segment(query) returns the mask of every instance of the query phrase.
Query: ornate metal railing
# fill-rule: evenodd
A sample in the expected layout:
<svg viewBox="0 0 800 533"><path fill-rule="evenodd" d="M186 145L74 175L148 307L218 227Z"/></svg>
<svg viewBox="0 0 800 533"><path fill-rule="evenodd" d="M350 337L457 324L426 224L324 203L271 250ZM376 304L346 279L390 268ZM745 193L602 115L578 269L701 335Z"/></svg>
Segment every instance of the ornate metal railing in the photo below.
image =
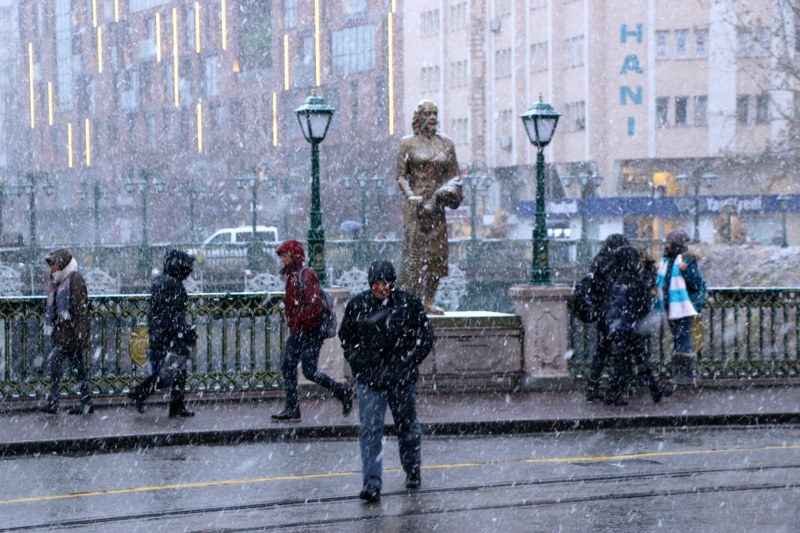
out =
<svg viewBox="0 0 800 533"><path fill-rule="evenodd" d="M191 294L188 314L198 333L198 340L192 352L187 387L191 390L238 391L273 388L280 384L280 366L286 335L281 293ZM121 295L90 298L92 341L86 357L94 393L102 395L118 394L140 381L147 370L136 363L130 352L132 333L138 324L145 324L149 295ZM39 396L46 392L49 380L46 370L46 357L50 349L49 340L42 334L42 323L45 300L42 296L26 298L0 298L0 398ZM64 390L72 395L77 389L73 378L64 379Z"/></svg>
<svg viewBox="0 0 800 533"><path fill-rule="evenodd" d="M797 377L800 372L800 288L713 288L708 291L707 302L700 319L701 327L692 330L698 355L698 369L703 377ZM571 373L576 377L584 376L596 343L596 329L593 324L584 325L570 312L568 332ZM671 336L664 320L659 320L650 341L650 351L653 362L662 373L671 372Z"/></svg>

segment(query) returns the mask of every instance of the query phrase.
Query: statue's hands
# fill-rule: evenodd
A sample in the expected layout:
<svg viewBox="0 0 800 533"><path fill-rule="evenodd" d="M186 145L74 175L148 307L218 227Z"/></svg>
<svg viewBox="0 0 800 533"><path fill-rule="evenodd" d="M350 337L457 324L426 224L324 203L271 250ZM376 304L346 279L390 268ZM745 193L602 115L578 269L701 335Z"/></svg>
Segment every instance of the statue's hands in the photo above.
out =
<svg viewBox="0 0 800 533"><path fill-rule="evenodd" d="M422 196L416 195L412 195L407 197L408 202L413 206L419 206L422 202Z"/></svg>

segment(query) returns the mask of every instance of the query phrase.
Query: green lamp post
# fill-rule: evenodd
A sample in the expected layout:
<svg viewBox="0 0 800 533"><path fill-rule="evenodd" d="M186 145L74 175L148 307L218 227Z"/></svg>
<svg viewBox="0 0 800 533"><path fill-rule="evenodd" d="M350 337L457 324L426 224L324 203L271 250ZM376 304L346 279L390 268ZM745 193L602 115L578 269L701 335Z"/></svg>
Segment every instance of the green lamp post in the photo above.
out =
<svg viewBox="0 0 800 533"><path fill-rule="evenodd" d="M262 260L262 249L261 245L257 240L257 215L259 182L264 180L266 172L265 165L252 168L246 175L235 176L235 180L238 188L243 189L250 185L251 191L251 212L252 234L247 253L248 257L248 268L251 270L257 270Z"/></svg>
<svg viewBox="0 0 800 533"><path fill-rule="evenodd" d="M328 286L324 253L325 239L322 223L322 215L320 195L319 156L319 144L324 140L329 128L335 109L327 105L325 99L312 93L301 106L294 110L298 119L304 138L311 144L311 175L312 181L310 215L310 227L307 237L309 257L309 265L317 274L323 286Z"/></svg>
<svg viewBox="0 0 800 533"><path fill-rule="evenodd" d="M688 174L681 174L676 177L676 181L683 187L687 189L691 178L693 187L694 223L693 238L692 243L700 243L700 233L699 229L700 223L700 192L701 180L708 188L712 188L717 179L717 175L712 172L706 172L701 175L698 169L694 169Z"/></svg>
<svg viewBox="0 0 800 533"><path fill-rule="evenodd" d="M533 243L533 252L530 285L550 285L549 253L545 217L544 149L551 141L561 114L554 110L550 104L543 102L540 95L539 101L531 105L521 117L530 141L537 149L536 182L535 223L532 237Z"/></svg>
<svg viewBox="0 0 800 533"><path fill-rule="evenodd" d="M37 172L29 171L22 174L16 184L10 185L17 195L28 194L29 200L28 212L29 218L30 245L33 249L38 246L37 235L36 202L36 191L37 185L41 186L47 195L53 194L53 185L48 181L48 174L45 172Z"/></svg>
<svg viewBox="0 0 800 533"><path fill-rule="evenodd" d="M790 196L785 194L781 194L776 198L782 217L782 232L781 247L785 248L788 247L787 230L787 214L789 206L790 200Z"/></svg>
<svg viewBox="0 0 800 533"><path fill-rule="evenodd" d="M92 169L80 179L81 189L81 197L85 200L92 199L93 211L93 228L94 232L93 239L93 243L95 247L101 245L100 232L100 204L102 200L110 197L112 193Z"/></svg>
<svg viewBox="0 0 800 533"><path fill-rule="evenodd" d="M125 180L125 189L130 195L137 189L141 196L141 220L142 224L141 237L141 245L139 255L139 268L143 270L149 269L152 265L147 229L148 227L147 216L148 198L151 185L154 186L157 193L162 192L165 184L151 169L140 168Z"/></svg>
<svg viewBox="0 0 800 533"><path fill-rule="evenodd" d="M591 175L585 172L580 172L577 182L580 187L580 202L579 207L581 223L581 232L580 239L578 243L577 256L579 264L588 264L591 257L591 252L588 237L588 200L593 191L596 191L602 183L603 178L599 173L595 172ZM565 188L569 188L573 182L574 176L570 175L566 175L561 178Z"/></svg>

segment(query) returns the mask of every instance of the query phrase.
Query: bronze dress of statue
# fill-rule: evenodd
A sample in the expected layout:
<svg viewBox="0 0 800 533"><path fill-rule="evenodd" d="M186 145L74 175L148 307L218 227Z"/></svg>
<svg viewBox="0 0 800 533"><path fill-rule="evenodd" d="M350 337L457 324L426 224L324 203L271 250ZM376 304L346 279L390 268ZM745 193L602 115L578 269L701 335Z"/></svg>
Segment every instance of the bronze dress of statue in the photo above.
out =
<svg viewBox="0 0 800 533"><path fill-rule="evenodd" d="M434 305L436 292L441 278L448 275L448 246L445 208L457 209L462 201L462 185L453 141L445 136L437 134L438 110L435 104L428 100L423 100L417 106L412 123L414 134L403 138L398 153L396 178L404 199L404 245L398 282L400 286L422 298L426 312L433 314L443 314L443 310Z"/></svg>

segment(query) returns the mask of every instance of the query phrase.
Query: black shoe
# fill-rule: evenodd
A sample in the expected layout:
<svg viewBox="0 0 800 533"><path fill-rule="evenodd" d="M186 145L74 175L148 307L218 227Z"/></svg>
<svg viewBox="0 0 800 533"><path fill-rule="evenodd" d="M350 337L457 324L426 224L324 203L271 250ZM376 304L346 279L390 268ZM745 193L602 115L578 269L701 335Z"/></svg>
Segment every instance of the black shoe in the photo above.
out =
<svg viewBox="0 0 800 533"><path fill-rule="evenodd" d="M342 414L345 418L349 415L352 409L353 401L353 391L351 387L347 387L346 392L345 390L345 395L342 399Z"/></svg>
<svg viewBox="0 0 800 533"><path fill-rule="evenodd" d="M195 413L186 409L185 405L182 404L178 406L174 406L170 405L169 414L168 416L171 418L180 417L191 417L195 416Z"/></svg>
<svg viewBox="0 0 800 533"><path fill-rule="evenodd" d="M586 388L586 401L591 402L603 399L603 395L598 386L591 385Z"/></svg>
<svg viewBox="0 0 800 533"><path fill-rule="evenodd" d="M59 408L58 404L54 402L49 401L44 403L37 405L36 410L43 413L53 414L57 414Z"/></svg>
<svg viewBox="0 0 800 533"><path fill-rule="evenodd" d="M93 405L89 403L90 404L83 404L75 405L69 408L68 413L72 415L84 415L93 413L94 411Z"/></svg>
<svg viewBox="0 0 800 533"><path fill-rule="evenodd" d="M301 418L299 410L295 409L285 409L277 414L271 416L272 420L280 422L300 422Z"/></svg>
<svg viewBox="0 0 800 533"><path fill-rule="evenodd" d="M415 490L421 488L421 477L419 472L415 472L407 475L405 486L407 490Z"/></svg>
<svg viewBox="0 0 800 533"><path fill-rule="evenodd" d="M127 394L128 398L132 400L134 406L140 414L145 412L144 405L144 395L138 386L136 387Z"/></svg>
<svg viewBox="0 0 800 533"><path fill-rule="evenodd" d="M373 486L367 484L361 491L358 497L368 503L376 503L380 501L380 490Z"/></svg>

